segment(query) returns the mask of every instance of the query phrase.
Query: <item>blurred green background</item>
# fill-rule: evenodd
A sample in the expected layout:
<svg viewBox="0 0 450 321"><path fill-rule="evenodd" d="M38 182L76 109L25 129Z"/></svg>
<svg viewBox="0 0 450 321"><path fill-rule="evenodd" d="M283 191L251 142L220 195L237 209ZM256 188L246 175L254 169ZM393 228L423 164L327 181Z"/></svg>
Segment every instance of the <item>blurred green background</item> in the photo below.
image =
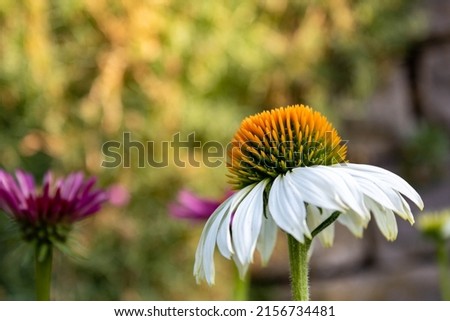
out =
<svg viewBox="0 0 450 321"><path fill-rule="evenodd" d="M196 285L192 272L195 249L202 225L173 220L168 216L167 205L181 188L187 188L205 196L220 197L226 188L226 165L213 169L203 165L179 167L160 148L162 142L171 141L177 132L184 138L193 131L202 143L212 140L226 145L244 117L264 109L299 103L307 104L322 112L340 128L343 115L364 113L364 100L370 96L384 74L421 34L425 21L413 0L378 1L367 0L291 1L283 0L219 1L59 0L1 0L0 6L0 167L9 171L22 167L40 179L45 171L50 168L61 175L80 169L91 175L99 175L101 187L120 182L131 192L131 202L124 208L107 207L95 217L80 224L72 235L72 246L82 259L56 255L55 262L53 297L59 300L190 300L229 299L232 289L229 281L231 264L222 258L217 258L218 277L216 286ZM30 252L12 239L16 233L3 215L0 219L0 300L32 300L34 277ZM123 132L130 132L133 141L155 141L155 159L167 158L169 165L163 168L139 167L136 149L126 156L132 159L131 167L102 168L102 145L109 140L122 141ZM182 159L194 156L201 161L201 150L192 148L181 152Z"/></svg>

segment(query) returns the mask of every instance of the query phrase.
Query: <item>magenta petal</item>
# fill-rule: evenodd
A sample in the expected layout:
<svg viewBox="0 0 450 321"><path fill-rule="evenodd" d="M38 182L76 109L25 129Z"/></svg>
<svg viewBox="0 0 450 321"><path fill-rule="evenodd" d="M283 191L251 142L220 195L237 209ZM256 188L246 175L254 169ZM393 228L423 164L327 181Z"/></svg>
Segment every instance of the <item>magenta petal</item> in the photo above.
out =
<svg viewBox="0 0 450 321"><path fill-rule="evenodd" d="M202 220L206 220L209 216L205 215L205 213L202 213L194 212L179 204L169 204L168 207L169 212L173 217L181 219Z"/></svg>
<svg viewBox="0 0 450 321"><path fill-rule="evenodd" d="M75 173L75 174L70 175L62 185L62 189L61 193L62 197L68 201L72 201L76 196L78 194L79 190L83 183L83 178L84 178L83 174L79 173Z"/></svg>
<svg viewBox="0 0 450 321"><path fill-rule="evenodd" d="M25 207L29 221L34 222L39 219L39 213L37 204L36 199L35 199L32 197L28 197L26 200L26 207Z"/></svg>
<svg viewBox="0 0 450 321"><path fill-rule="evenodd" d="M77 173L77 174L74 178L73 185L70 191L69 198L72 199L78 194L80 190L83 185L84 181L84 175L81 173Z"/></svg>
<svg viewBox="0 0 450 321"><path fill-rule="evenodd" d="M177 201L169 205L168 209L170 214L175 217L179 218L183 218L199 220L204 220L208 219L215 210L221 203L219 200L215 200L203 198L197 196L193 193L185 190L183 190L178 193Z"/></svg>
<svg viewBox="0 0 450 321"><path fill-rule="evenodd" d="M51 199L50 198L50 185L51 180L48 180L44 179L44 183L42 195L39 199L39 210L41 214L41 215L46 216L48 215L48 211L50 206Z"/></svg>
<svg viewBox="0 0 450 321"><path fill-rule="evenodd" d="M103 190L93 190L96 180L95 176L86 180L81 172L73 173L64 178L53 180L51 172L47 172L44 177L42 189L40 193L36 190L35 182L32 175L21 170L16 171L16 179L11 175L4 171L0 170L0 208L18 220L35 225L36 221L40 221L44 224L51 225L60 222L74 222L93 214L99 210L102 204L108 200L109 194Z"/></svg>
<svg viewBox="0 0 450 321"><path fill-rule="evenodd" d="M24 201L24 197L21 190L19 188L16 183L16 182L13 177L9 174L0 170L0 188L6 191L15 201L18 207Z"/></svg>
<svg viewBox="0 0 450 321"><path fill-rule="evenodd" d="M220 204L221 203L217 201L204 198L201 198L192 193L188 191L181 191L179 194L178 201L185 206L193 211L200 212L206 212L204 211L210 212L212 208L213 212Z"/></svg>
<svg viewBox="0 0 450 321"><path fill-rule="evenodd" d="M78 209L77 212L77 219L80 219L88 216L100 210L101 204L108 200L108 194L102 191L103 192L98 192L93 198L88 201L85 202L84 206Z"/></svg>
<svg viewBox="0 0 450 321"><path fill-rule="evenodd" d="M45 185L51 186L53 181L53 175L51 171L47 171L44 176L43 181L43 186L47 186Z"/></svg>
<svg viewBox="0 0 450 321"><path fill-rule="evenodd" d="M80 187L79 194L80 197L83 197L89 194L92 188L95 184L97 180L95 177L91 177L84 182L83 186Z"/></svg>
<svg viewBox="0 0 450 321"><path fill-rule="evenodd" d="M35 195L35 185L33 177L29 174L23 171L19 170L17 171L16 172L16 178L20 188L24 197L24 198L28 198L31 195Z"/></svg>
<svg viewBox="0 0 450 321"><path fill-rule="evenodd" d="M20 212L19 205L16 199L9 193L5 190L0 188L0 205L3 210L8 213L12 215L14 215L14 213L18 213Z"/></svg>

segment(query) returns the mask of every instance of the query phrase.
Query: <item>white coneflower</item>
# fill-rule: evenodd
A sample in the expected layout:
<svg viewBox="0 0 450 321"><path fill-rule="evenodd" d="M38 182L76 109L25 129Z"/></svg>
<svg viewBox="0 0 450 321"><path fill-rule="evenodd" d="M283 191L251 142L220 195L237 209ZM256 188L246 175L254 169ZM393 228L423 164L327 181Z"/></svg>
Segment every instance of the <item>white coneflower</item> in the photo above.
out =
<svg viewBox="0 0 450 321"><path fill-rule="evenodd" d="M268 262L274 247L278 227L288 234L294 299L308 299L307 268L307 252L312 238L317 234L325 245L332 245L334 233L333 221L337 221L348 227L353 234L360 238L372 215L383 234L389 241L397 237L397 226L394 213L413 224L414 219L404 195L414 202L419 208L423 208L423 203L417 192L406 182L395 174L375 166L347 163L346 158L346 147L336 131L324 116L308 107L296 105L262 112L244 119L232 142L230 153L231 160L229 166L231 183L239 190L221 204L206 223L197 248L194 274L198 281L205 279L209 285L214 283L215 272L213 259L216 243L223 257L234 260L243 275L252 261L255 249L259 250L263 262Z"/></svg>

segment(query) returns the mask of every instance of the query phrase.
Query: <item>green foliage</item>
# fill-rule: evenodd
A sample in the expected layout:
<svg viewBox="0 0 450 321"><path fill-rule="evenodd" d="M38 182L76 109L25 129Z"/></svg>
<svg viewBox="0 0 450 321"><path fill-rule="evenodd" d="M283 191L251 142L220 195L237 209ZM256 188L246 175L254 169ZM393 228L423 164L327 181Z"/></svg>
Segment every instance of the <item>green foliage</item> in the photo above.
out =
<svg viewBox="0 0 450 321"><path fill-rule="evenodd" d="M163 155L160 147L155 148L155 155L168 158L169 164L166 168L138 168L136 150L130 154L133 162L130 168L102 168L102 145L109 140L121 140L124 132L130 132L134 140L155 142L156 147L180 131L182 139L192 132L203 142L214 140L226 145L243 117L263 109L298 103L309 104L337 122L341 111L358 108L358 102L371 92L380 74L420 31L421 26L411 1L342 0L338 1L203 1L199 2L118 0L28 1L0 1L0 167L10 170L22 167L34 173L38 179L49 168L61 174L80 169L100 177L102 185L119 182L127 186L133 198L126 209L106 209L71 235L85 260L72 260L56 255L54 287L55 299L140 299L149 300L172 299L226 299L230 294L227 265L219 266L217 286L207 289L196 285L192 273L194 251L201 227L169 219L165 206L183 185L209 196L219 196L226 186L225 165L218 168L187 166L183 168L174 165L172 154ZM31 270L20 258L26 254L17 250L15 243L4 241L0 248L0 297L6 299L30 299ZM187 148L180 153L184 161L193 156L202 159L199 150Z"/></svg>

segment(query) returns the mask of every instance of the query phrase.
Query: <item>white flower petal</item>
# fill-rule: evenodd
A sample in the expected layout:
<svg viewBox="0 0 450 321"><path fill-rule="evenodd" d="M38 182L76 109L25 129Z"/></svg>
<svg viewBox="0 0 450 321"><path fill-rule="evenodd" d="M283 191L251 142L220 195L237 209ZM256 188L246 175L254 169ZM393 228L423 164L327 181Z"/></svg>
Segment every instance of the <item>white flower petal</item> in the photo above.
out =
<svg viewBox="0 0 450 321"><path fill-rule="evenodd" d="M399 212L395 212L404 219L410 222L411 225L415 223L415 220L412 214L411 209L409 205L403 197L398 193L403 205L403 210Z"/></svg>
<svg viewBox="0 0 450 321"><path fill-rule="evenodd" d="M216 244L224 257L234 259L242 278L253 259L254 250L258 248L264 265L269 260L276 242L277 226L301 242L305 242L305 236L311 238L311 230L315 229L335 211L341 212L337 221L348 227L353 234L360 237L367 226L372 213L381 232L389 240L393 240L397 237L398 229L394 213L413 223L414 219L409 206L404 197L411 199L418 207L423 208L423 203L417 192L405 181L395 174L375 166L355 164L341 164L332 166L317 166L305 168L297 168L274 179L269 192L267 206L264 210L264 191L271 180L267 179L244 188L222 203L206 223L197 248L194 271L197 281L204 278L209 284L213 284L215 271L213 258ZM316 236L326 246L332 246L334 235L334 222Z"/></svg>
<svg viewBox="0 0 450 321"><path fill-rule="evenodd" d="M244 266L252 262L253 258L253 254L256 247L256 243L261 229L262 220L264 215L263 210L263 198L264 190L269 180L263 180L252 188L250 192L245 197L237 207L232 223L232 231L233 247L238 260Z"/></svg>
<svg viewBox="0 0 450 321"><path fill-rule="evenodd" d="M288 176L289 182L301 193L304 202L318 206L341 211L347 209L345 205L339 202L333 197L334 193L332 189L332 184L326 180L321 179L321 177L316 177L315 173L309 168L299 168L293 170L291 175Z"/></svg>
<svg viewBox="0 0 450 321"><path fill-rule="evenodd" d="M368 176L364 176L356 174L357 175L352 175L357 182L361 191L366 195L382 205L382 206L390 209L395 211L399 209L398 198L394 190L388 190L384 189L380 186L373 182L373 177L371 180Z"/></svg>
<svg viewBox="0 0 450 321"><path fill-rule="evenodd" d="M368 205L372 212L375 218L376 223L380 230L387 240L392 241L396 239L398 233L398 229L394 213L390 209L382 208L379 204L372 201L368 198Z"/></svg>
<svg viewBox="0 0 450 321"><path fill-rule="evenodd" d="M238 256L233 256L233 260L235 263L239 273L240 278L243 279L244 279L245 275L246 274L250 263L241 263L237 257Z"/></svg>
<svg viewBox="0 0 450 321"><path fill-rule="evenodd" d="M402 218L410 220L412 216L409 206L405 206L405 201L399 192L393 189L391 185L383 180L381 180L376 177L370 177L370 173L367 175L362 174L362 172L358 171L350 171L350 172L358 182L361 189L365 195L381 205L381 206L389 209L399 214Z"/></svg>
<svg viewBox="0 0 450 321"><path fill-rule="evenodd" d="M196 251L194 269L194 274L198 283L201 279L205 279L209 285L214 284L215 274L214 260L213 259L217 236L218 231L220 224L227 213L233 201L233 196L223 202L213 213L206 223L201 235L198 246Z"/></svg>
<svg viewBox="0 0 450 321"><path fill-rule="evenodd" d="M261 256L262 264L265 265L267 264L273 251L276 242L277 236L277 226L270 213L266 208L266 216L268 217L263 217L262 221L262 225L260 233L257 244L257 248Z"/></svg>
<svg viewBox="0 0 450 321"><path fill-rule="evenodd" d="M355 236L360 238L363 236L363 232L364 228L366 228L370 218L363 218L359 215L353 211L350 210L343 213L338 217L337 221L348 228Z"/></svg>
<svg viewBox="0 0 450 321"><path fill-rule="evenodd" d="M307 209L307 222L309 227L312 232L323 222L331 216L335 212L332 210L324 210L326 209L319 210L316 206L308 204ZM334 223L332 223L318 234L316 234L323 246L327 247L331 247L333 245L335 228L334 227Z"/></svg>
<svg viewBox="0 0 450 321"><path fill-rule="evenodd" d="M325 208L342 212L346 210L351 209L363 216L368 216L369 212L365 206L363 199L363 195L359 189L356 181L350 175L345 172L329 166L315 166L313 167L305 167L293 169L292 174L292 182L300 192L303 198L304 202L314 205L320 208Z"/></svg>
<svg viewBox="0 0 450 321"><path fill-rule="evenodd" d="M230 259L234 253L231 236L231 221L236 208L240 203L245 196L250 192L254 185L251 185L244 188L231 196L232 200L226 215L222 220L218 231L217 240L217 244L220 252L225 258Z"/></svg>
<svg viewBox="0 0 450 321"><path fill-rule="evenodd" d="M415 190L401 178L398 176L388 171L374 166L357 164L348 164L348 166L341 166L341 170L345 171L351 174L358 182L362 191L371 199L382 207L389 209L398 214L399 216L413 224L414 220L411 210L408 204L400 193L403 191L405 195L415 200L416 205L423 207L423 203L420 197Z"/></svg>
<svg viewBox="0 0 450 321"><path fill-rule="evenodd" d="M352 175L361 175L371 180L375 179L383 181L387 183L393 189L399 192L407 197L412 201L422 210L424 206L423 202L420 196L404 179L397 175L389 171L379 167L370 165L363 164L359 164L347 163L345 167L352 172Z"/></svg>
<svg viewBox="0 0 450 321"><path fill-rule="evenodd" d="M333 224L331 224L319 233L318 237L324 247L331 247L333 244L334 243L335 227L334 222Z"/></svg>
<svg viewBox="0 0 450 321"><path fill-rule="evenodd" d="M306 208L307 208L307 222L308 226L311 231L314 231L315 228L321 224L322 220L320 209L313 205L309 204L308 204Z"/></svg>
<svg viewBox="0 0 450 321"><path fill-rule="evenodd" d="M234 253L231 237L230 226L231 221L233 214L232 210L228 210L227 213L222 220L219 227L217 237L217 245L221 254L227 259L231 259L231 257Z"/></svg>
<svg viewBox="0 0 450 321"><path fill-rule="evenodd" d="M270 213L279 227L302 243L304 242L304 236L311 237L311 235L306 223L306 211L302 196L294 185L291 184L289 178L292 174L287 172L285 175L281 175L276 178L273 183L270 190L268 204Z"/></svg>

